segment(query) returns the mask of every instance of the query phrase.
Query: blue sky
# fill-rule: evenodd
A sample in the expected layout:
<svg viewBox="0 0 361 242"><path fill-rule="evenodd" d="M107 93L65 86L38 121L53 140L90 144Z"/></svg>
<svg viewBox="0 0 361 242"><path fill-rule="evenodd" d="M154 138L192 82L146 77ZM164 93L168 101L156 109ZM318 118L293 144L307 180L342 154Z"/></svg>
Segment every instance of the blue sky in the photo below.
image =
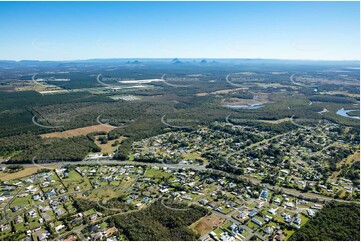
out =
<svg viewBox="0 0 361 242"><path fill-rule="evenodd" d="M359 2L0 2L0 59L16 60L27 59L52 60L67 60L97 58L259 58L294 59L359 60L360 50L360 9Z"/></svg>

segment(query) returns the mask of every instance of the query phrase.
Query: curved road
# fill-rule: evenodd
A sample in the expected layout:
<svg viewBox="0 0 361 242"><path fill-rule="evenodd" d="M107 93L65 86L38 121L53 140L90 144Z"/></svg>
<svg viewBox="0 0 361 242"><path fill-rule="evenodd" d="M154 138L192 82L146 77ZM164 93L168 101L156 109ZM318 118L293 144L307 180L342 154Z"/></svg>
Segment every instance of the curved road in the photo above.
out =
<svg viewBox="0 0 361 242"><path fill-rule="evenodd" d="M218 172L216 173L221 173L225 176L229 176L233 175L226 172L206 167L206 165L199 166L195 165L172 164L158 163L141 162L135 161L126 161L106 160L100 161L84 160L86 161L70 162L62 162L61 164L55 163L40 164L45 168L48 166L53 166L57 165L61 166L68 165L100 165L100 163L103 165L130 165L153 166L174 168L180 169L180 168L197 170L200 171L205 171L203 170ZM279 189L283 190L285 194L294 196L299 197L301 196L305 198L313 199L317 199L327 201L332 201L330 200L341 202L355 202L353 201L346 201L341 199L337 199L318 194L310 193L306 193L293 189L286 188L277 186L273 186L268 184L261 184L261 181L249 176L242 175L238 176L249 181L254 184L260 184L266 187L271 190ZM21 164L22 166L27 167L32 167L36 165L32 164ZM1 164L6 165L7 164Z"/></svg>

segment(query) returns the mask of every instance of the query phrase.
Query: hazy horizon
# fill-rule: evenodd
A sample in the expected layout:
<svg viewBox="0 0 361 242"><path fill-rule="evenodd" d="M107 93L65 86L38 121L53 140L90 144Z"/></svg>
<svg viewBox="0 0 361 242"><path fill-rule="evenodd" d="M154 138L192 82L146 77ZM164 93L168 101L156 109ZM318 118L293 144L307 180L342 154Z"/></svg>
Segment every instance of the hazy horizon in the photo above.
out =
<svg viewBox="0 0 361 242"><path fill-rule="evenodd" d="M217 58L213 58L191 57L180 58L176 57L139 57L140 58L133 57L111 57L107 58L99 58L77 59L68 59L58 60L36 59L20 59L16 60L6 59L0 59L0 61L19 62L29 61L48 62L66 62L73 61L71 62L84 61L91 61L114 60L122 60L126 61L130 60L134 61L139 60L150 60L148 61L157 60L171 60L175 59L188 61L197 60L225 60L230 61L235 60L233 61L242 60L256 60L279 61L291 61L298 62L296 61L323 62L360 62L360 59L329 59L331 60L323 59L291 59L269 58L221 58L223 57Z"/></svg>

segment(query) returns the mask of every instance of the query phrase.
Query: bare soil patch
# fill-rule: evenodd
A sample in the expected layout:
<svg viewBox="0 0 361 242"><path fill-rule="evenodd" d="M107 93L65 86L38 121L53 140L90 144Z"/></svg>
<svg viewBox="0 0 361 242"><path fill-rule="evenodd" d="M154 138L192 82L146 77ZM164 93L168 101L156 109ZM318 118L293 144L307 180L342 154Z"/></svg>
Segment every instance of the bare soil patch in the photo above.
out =
<svg viewBox="0 0 361 242"><path fill-rule="evenodd" d="M240 88L228 89L213 91L215 92L205 93L197 93L196 96L206 96L210 94L216 95L219 94L225 94L237 91L243 90L247 90L249 89L245 87L243 88L244 87Z"/></svg>
<svg viewBox="0 0 361 242"><path fill-rule="evenodd" d="M278 124L284 122L290 121L292 119L288 118L282 118L284 119L272 120L259 120L259 121L272 124Z"/></svg>
<svg viewBox="0 0 361 242"><path fill-rule="evenodd" d="M202 236L209 233L215 229L222 225L226 222L226 219L219 216L213 213L212 214L204 217L199 220L191 225L190 227L194 229L196 231Z"/></svg>
<svg viewBox="0 0 361 242"><path fill-rule="evenodd" d="M108 125L98 124L100 125L94 125L80 128L68 130L61 132L55 132L39 135L43 138L67 138L77 136L86 135L90 133L97 132L102 132L100 131L108 132L116 128L117 127L115 127Z"/></svg>
<svg viewBox="0 0 361 242"><path fill-rule="evenodd" d="M36 173L38 170L43 169L43 168L36 166L32 166L34 167L25 167L24 169L17 172L11 173L4 172L0 172L0 178L2 181L6 181L21 178L26 177ZM54 168L54 166L53 166L46 167L50 169Z"/></svg>

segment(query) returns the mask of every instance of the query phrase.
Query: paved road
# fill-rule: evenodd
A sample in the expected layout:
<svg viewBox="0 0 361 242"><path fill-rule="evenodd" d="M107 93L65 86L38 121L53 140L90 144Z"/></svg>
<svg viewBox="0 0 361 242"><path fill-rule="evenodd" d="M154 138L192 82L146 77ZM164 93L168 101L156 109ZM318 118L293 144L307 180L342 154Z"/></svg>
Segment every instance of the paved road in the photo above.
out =
<svg viewBox="0 0 361 242"><path fill-rule="evenodd" d="M252 230L247 226L243 225L238 221L231 217L231 215L229 214L226 215L217 211L212 210L212 213L216 214L218 216L226 219L231 221L244 229L250 232L250 234L243 240L249 240L254 234ZM199 238L199 240L203 241L209 238L210 237L209 234L205 234L205 235ZM235 209L234 211L236 211ZM232 211L231 213L233 213Z"/></svg>
<svg viewBox="0 0 361 242"><path fill-rule="evenodd" d="M9 218L6 210L7 208L21 191L25 188L23 187L22 189L18 191L16 195L6 204L4 208L5 222L7 222L11 221L17 216L20 214L23 214L32 209L39 206L49 202L50 200L45 200L30 207L24 210L22 209L18 211L22 211L22 213L16 214L13 216ZM108 186L104 186L90 189L87 190L77 191L66 193L51 197L51 200L58 200L62 197L65 196L71 196L76 194L80 194L86 192L91 192L100 189L111 189L109 188L119 189L119 187L110 185L106 185Z"/></svg>
<svg viewBox="0 0 361 242"><path fill-rule="evenodd" d="M252 232L252 230L247 226L242 225L240 222L229 215L228 214L226 215L217 211L212 211L212 212L221 217L227 219L241 227L250 232Z"/></svg>
<svg viewBox="0 0 361 242"><path fill-rule="evenodd" d="M107 216L93 222L89 224L82 225L60 235L56 238L55 237L54 241L62 240L61 241L66 237L72 233L76 233L78 235L83 238L85 237L82 233L81 231L88 226L93 224L97 224L101 222L105 221L110 218L114 216L115 216L127 213L131 213L139 211L140 210L131 210L127 212L122 212L110 215ZM149 203L148 206L155 201L156 200L151 200L153 201Z"/></svg>
<svg viewBox="0 0 361 242"><path fill-rule="evenodd" d="M7 208L17 196L20 193L25 189L25 187L21 187L23 188L19 189L19 191L17 191L17 192L4 207L4 211L5 221L7 222L11 219L8 216L7 212Z"/></svg>
<svg viewBox="0 0 361 242"><path fill-rule="evenodd" d="M134 165L166 167L175 168L181 168L197 170L202 171L213 171L224 175L225 176L234 176L234 175L221 171L209 168L205 166L173 164L157 163L151 163L132 161L121 161L109 160L95 161L85 160L87 161L71 162L54 163L46 164L25 164L22 166L27 167L39 166L46 167L52 166L77 165ZM310 193L303 193L299 191L293 189L285 188L277 186L272 186L268 184L261 184L271 190L279 189L283 191L283 193L294 196L299 197L301 196L305 198L317 199L326 201L335 200L341 202L351 202L324 196L322 195ZM267 240L266 238L255 232L247 226L243 225L238 221L231 216L237 211L233 210L231 213L226 215L216 211L211 211L214 213L233 222L249 232L249 234L244 239L245 241L250 240L253 236L257 236L259 238L263 240ZM24 187L19 190L9 202L5 205L4 209L5 221L7 222L13 220L15 216L9 218L6 210L19 193L21 193L24 189ZM55 239L63 238L73 232L75 232L80 238L84 238L80 231L89 225L84 225L74 230L72 230L60 236ZM260 181L253 177L242 175L241 178L245 179L254 184L260 184ZM82 193L86 191L79 191L63 194L52 198L57 199L62 196L67 195L72 195L78 193ZM90 191L101 188L103 189L107 187L113 187L111 186L106 186L93 189L95 188L87 190ZM103 221L114 215L109 216L105 217L98 221ZM206 235L202 237L203 239L207 237ZM128 191L130 187L129 185Z"/></svg>
<svg viewBox="0 0 361 242"><path fill-rule="evenodd" d="M258 237L264 241L268 241L266 240L268 239L259 234L254 232L254 230L253 230L248 227L249 226L243 225L237 220L230 216L235 212L231 212L231 213L226 215L222 213L215 211L211 211L214 213L221 217L222 217L236 224L249 232L249 233L244 239L244 241L249 241L253 236L257 236ZM235 209L234 211L236 211Z"/></svg>
<svg viewBox="0 0 361 242"><path fill-rule="evenodd" d="M212 171L223 174L225 176L229 176L229 173L209 168L204 165L200 166L194 165L172 164L158 163L152 163L133 161L126 161L104 160L84 160L86 161L72 162L51 163L47 164L23 164L24 167L28 167L39 166L46 168L50 166L79 165L131 165L154 166L163 167L178 168L191 169L195 170L204 171L202 170ZM270 184L261 184L271 190L282 190L285 194L294 196L298 197L302 197L310 199L318 199L322 201L331 201L346 202L351 203L355 201L347 201L339 199L336 199L318 194L310 193L304 193L298 190L269 185ZM5 205L4 210L5 220L8 221L13 219L15 217L9 218L6 209L16 197L24 188L18 191L10 201ZM242 175L240 177L249 181L254 184L260 184L260 181L253 177ZM75 193L62 194L65 195L70 195L81 192L73 192ZM6 166L8 164L1 164ZM88 190L90 191L94 189Z"/></svg>
<svg viewBox="0 0 361 242"><path fill-rule="evenodd" d="M274 186L267 184L262 184L266 187L271 190L282 190L284 194L291 195L297 197L302 197L310 199L317 199L321 201L334 201L346 203L353 203L356 201L349 201L340 199L336 199L331 197L328 197L323 195L312 193L304 193L300 191L294 189L286 188L278 186ZM259 181L258 181L259 183L261 182Z"/></svg>
<svg viewBox="0 0 361 242"><path fill-rule="evenodd" d="M153 166L162 167L191 169L201 171L212 171L223 174L225 176L229 176L230 174L226 172L210 168L208 168L204 165L200 166L194 165L172 164L158 163L152 163L133 161L127 161L105 160L98 161L96 160L84 160L86 161L70 162L63 162L59 165L64 166L65 165L97 165L101 164L102 165L132 165ZM317 199L325 201L331 201L346 202L350 203L355 201L347 201L326 196L318 194L310 193L304 193L300 191L293 189L286 188L277 186L273 186L268 184L261 184L271 190L277 189L282 190L285 194L294 196L299 197L301 196L305 198L313 199ZM21 164L25 167L41 166L45 168L51 166L58 165L57 163L52 163L48 164ZM259 184L262 182L254 178L249 176L241 175L240 177L249 181L254 184ZM7 164L2 164L3 166L7 166Z"/></svg>
<svg viewBox="0 0 361 242"><path fill-rule="evenodd" d="M154 163L145 162L133 161L123 161L109 160L106 159L102 160L89 160L70 162L51 163L29 164L20 164L21 166L26 167L31 167L38 166L42 168L47 168L56 166L75 165L129 165L156 166L160 167L181 168L185 168L197 170L201 170L206 169L205 165L200 166L198 165L190 165L176 164ZM7 166L12 164L1 164L1 166Z"/></svg>

